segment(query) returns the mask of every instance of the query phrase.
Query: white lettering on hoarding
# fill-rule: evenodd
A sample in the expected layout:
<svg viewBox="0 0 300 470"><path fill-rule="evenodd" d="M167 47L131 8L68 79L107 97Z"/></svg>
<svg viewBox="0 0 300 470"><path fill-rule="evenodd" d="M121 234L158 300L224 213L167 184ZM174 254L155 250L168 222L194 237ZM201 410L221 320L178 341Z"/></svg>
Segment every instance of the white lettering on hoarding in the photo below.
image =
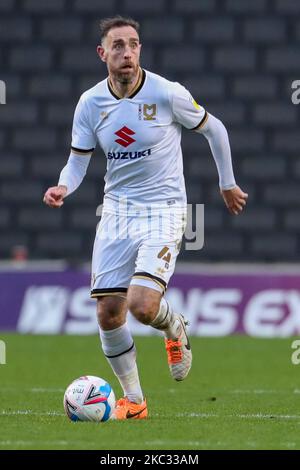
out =
<svg viewBox="0 0 300 470"><path fill-rule="evenodd" d="M300 299L299 292L293 290L287 291L276 289L270 289L255 294L249 301L245 309L244 316L244 327L247 334L260 337L287 337L300 331Z"/></svg>
<svg viewBox="0 0 300 470"><path fill-rule="evenodd" d="M68 309L70 314L72 318L67 320L65 324L64 331L69 334L94 334L98 332L96 317L96 307L95 300L90 298L90 291L88 287L82 287L75 290L70 297L70 300Z"/></svg>
<svg viewBox="0 0 300 470"><path fill-rule="evenodd" d="M21 309L20 315L17 326L17 331L22 333L53 334L61 332L61 328L65 317L66 309L69 295L69 291L67 288L60 286L31 286L26 291Z"/></svg>
<svg viewBox="0 0 300 470"><path fill-rule="evenodd" d="M300 333L300 292L295 290L291 290L287 291L282 291L285 293L286 311L285 320L280 324L278 329L277 336L288 337Z"/></svg>
<svg viewBox="0 0 300 470"><path fill-rule="evenodd" d="M178 288L169 288L166 295L167 299L173 307L176 312L182 312L190 324L189 331L194 333L198 327L198 314L200 313L199 306L201 306L202 300L202 293L201 289L195 288L191 288L188 292L185 297L183 292Z"/></svg>
<svg viewBox="0 0 300 470"><path fill-rule="evenodd" d="M183 293L178 288L174 289L171 288L166 295L168 299L173 306L175 311L184 313L184 314L190 322L190 333L195 335L206 336L224 336L232 333L236 327L238 319L238 310L235 308L241 300L242 294L239 289L212 289L205 292L198 288L193 288L189 290L184 301Z"/></svg>
<svg viewBox="0 0 300 470"><path fill-rule="evenodd" d="M286 337L300 333L300 291L292 290L269 289L258 292L250 297L241 315L241 302L245 301L242 289L226 288L216 288L205 291L198 288L190 288L186 294L179 288L170 288L167 292L167 297L176 312L183 312L190 322L190 335L207 336L225 336L236 332L238 322L247 335L262 337ZM64 332L68 334L94 334L98 332L98 327L96 319L96 305L95 300L89 298L89 288L84 286L72 291L62 286L30 286L25 293L16 330L22 333L53 334ZM132 315L128 315L129 326L133 334L139 335L158 334L158 332L136 321Z"/></svg>
<svg viewBox="0 0 300 470"><path fill-rule="evenodd" d="M203 296L203 302L201 308L201 320L199 328L199 333L203 336L223 336L231 334L235 330L238 320L238 314L236 308L235 308L241 300L242 294L239 289L212 289Z"/></svg>

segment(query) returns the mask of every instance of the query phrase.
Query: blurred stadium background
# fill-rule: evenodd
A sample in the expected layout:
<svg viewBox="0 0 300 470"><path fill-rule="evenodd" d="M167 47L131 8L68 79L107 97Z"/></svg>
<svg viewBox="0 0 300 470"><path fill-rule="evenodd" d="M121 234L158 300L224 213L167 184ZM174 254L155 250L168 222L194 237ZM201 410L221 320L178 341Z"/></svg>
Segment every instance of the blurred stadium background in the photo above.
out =
<svg viewBox="0 0 300 470"><path fill-rule="evenodd" d="M96 331L93 301L88 299L90 258L97 219L95 210L102 200L104 175L106 162L101 149L96 149L87 176L79 189L67 199L62 210L51 210L42 204L42 196L47 187L57 184L58 176L68 157L73 113L80 94L106 76L106 68L98 59L95 49L99 41L98 24L100 18L117 14L132 16L141 23L142 66L185 85L199 103L222 120L228 129L237 181L249 195L248 208L236 219L228 214L219 195L217 172L206 140L195 133L183 131L183 147L186 182L189 203L205 203L205 247L199 251L182 251L168 295L191 316L193 334L224 334L241 331L264 336L296 334L300 328L300 321L284 323L294 310L299 316L298 286L300 281L298 266L299 241L300 159L299 108L291 102L293 80L300 79L300 2L296 0L154 0L147 2L136 0L0 0L0 79L6 83L6 104L0 105L0 252L1 260L0 285L1 329L27 332ZM257 322L253 329L243 326L243 317L249 322ZM263 315L269 315L268 324L264 324Z"/></svg>

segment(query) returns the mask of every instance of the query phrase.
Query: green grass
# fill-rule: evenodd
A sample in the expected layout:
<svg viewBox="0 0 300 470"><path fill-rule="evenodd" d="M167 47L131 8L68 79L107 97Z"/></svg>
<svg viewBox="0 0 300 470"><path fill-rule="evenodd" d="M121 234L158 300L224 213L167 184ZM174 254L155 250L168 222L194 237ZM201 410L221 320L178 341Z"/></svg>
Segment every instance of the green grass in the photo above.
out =
<svg viewBox="0 0 300 470"><path fill-rule="evenodd" d="M291 340L280 339L264 340L238 336L222 338L191 338L194 358L192 371L185 381L177 383L170 378L162 339L158 337L136 338L141 381L147 398L150 415L149 420L130 420L125 422L89 423L71 423L64 414L62 403L64 389L74 379L84 374L101 376L110 382L119 398L121 390L100 349L97 337L57 336L28 336L0 334L0 338L6 342L7 365L0 365L1 388L0 431L0 449L203 449L300 449L300 367L291 364Z"/></svg>

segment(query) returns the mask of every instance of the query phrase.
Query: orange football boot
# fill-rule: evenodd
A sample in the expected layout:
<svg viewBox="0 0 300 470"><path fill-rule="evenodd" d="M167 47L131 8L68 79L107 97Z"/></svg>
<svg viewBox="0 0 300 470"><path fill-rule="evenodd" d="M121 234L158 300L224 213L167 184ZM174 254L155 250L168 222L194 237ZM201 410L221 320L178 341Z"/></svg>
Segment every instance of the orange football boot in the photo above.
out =
<svg viewBox="0 0 300 470"><path fill-rule="evenodd" d="M189 372L192 364L192 353L191 348L187 334L186 327L188 323L184 318L183 315L178 315L177 319L179 323L178 332L178 337L173 340L169 339L165 339L165 345L167 353L169 367L171 375L176 381L180 381L185 379Z"/></svg>
<svg viewBox="0 0 300 470"><path fill-rule="evenodd" d="M114 414L114 418L118 420L131 419L143 419L147 418L148 414L147 404L145 399L141 404L133 403L135 402L130 402L128 398L126 397L117 400L115 409Z"/></svg>

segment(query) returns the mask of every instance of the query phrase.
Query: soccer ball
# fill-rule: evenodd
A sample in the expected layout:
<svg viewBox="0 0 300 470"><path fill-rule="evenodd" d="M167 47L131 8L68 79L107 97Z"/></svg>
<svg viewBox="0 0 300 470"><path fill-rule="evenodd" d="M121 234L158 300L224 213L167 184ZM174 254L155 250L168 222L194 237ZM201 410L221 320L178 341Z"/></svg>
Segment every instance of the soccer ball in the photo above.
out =
<svg viewBox="0 0 300 470"><path fill-rule="evenodd" d="M113 391L108 382L101 378L93 376L82 376L71 383L65 391L63 403L65 411L69 419L73 421L91 421L104 422L112 418L115 406L115 396Z"/></svg>

